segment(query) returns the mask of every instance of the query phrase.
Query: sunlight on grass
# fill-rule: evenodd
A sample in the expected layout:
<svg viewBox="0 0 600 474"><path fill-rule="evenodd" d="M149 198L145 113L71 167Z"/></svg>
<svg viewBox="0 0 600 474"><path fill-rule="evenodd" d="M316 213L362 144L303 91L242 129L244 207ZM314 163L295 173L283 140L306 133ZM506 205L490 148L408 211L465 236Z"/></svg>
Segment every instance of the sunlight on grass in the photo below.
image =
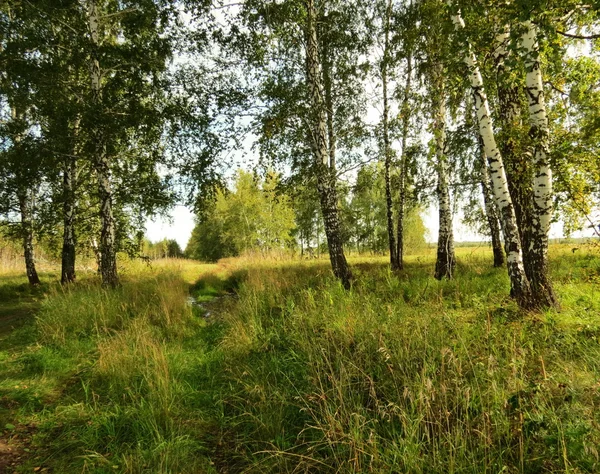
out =
<svg viewBox="0 0 600 474"><path fill-rule="evenodd" d="M567 247L552 247L552 270L562 309L524 315L509 297L506 270L492 268L488 248L457 248L459 267L454 280L438 282L432 278L433 252L408 257L405 272L391 273L385 257L351 257L355 279L352 290L346 292L330 273L328 260L294 260L252 256L209 265L182 260L122 262L123 286L110 292L101 288L96 274L82 274L78 282L64 288L45 275L43 289L30 291L19 274L3 273L8 301L0 306L35 311L37 317L4 337L0 357L0 425L34 428L33 454L22 467L23 472L41 465L59 472L191 473L204 472L594 472L599 469L600 422L597 406L600 401L600 257L583 249L574 255Z"/></svg>

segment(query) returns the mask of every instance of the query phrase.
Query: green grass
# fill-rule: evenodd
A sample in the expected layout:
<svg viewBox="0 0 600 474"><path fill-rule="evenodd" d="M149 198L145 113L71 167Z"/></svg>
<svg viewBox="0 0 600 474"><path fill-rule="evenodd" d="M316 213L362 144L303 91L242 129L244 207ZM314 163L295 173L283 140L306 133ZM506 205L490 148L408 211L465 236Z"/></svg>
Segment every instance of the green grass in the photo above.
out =
<svg viewBox="0 0 600 474"><path fill-rule="evenodd" d="M66 290L49 283L36 293L19 296L15 279L0 312L19 308L37 316L0 339L0 427L30 427L35 433L21 473L43 466L58 472L190 473L231 472L442 472L600 472L600 256L584 249L573 255L566 246L552 248L552 271L562 310L523 314L509 297L506 270L491 268L487 249L460 248L456 280L438 282L432 278L432 254L411 257L400 275L388 271L385 258L352 258L355 284L348 293L331 276L327 262L227 260L213 266L184 262L126 266L123 286L115 291L102 290L93 276ZM185 304L190 291L198 306Z"/></svg>

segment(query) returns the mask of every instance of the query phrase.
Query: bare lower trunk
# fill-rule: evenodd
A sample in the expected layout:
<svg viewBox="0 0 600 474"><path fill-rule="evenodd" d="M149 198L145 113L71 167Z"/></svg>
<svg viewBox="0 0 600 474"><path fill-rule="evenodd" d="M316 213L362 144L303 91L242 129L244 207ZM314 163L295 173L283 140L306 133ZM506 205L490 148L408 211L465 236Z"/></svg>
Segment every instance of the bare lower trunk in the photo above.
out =
<svg viewBox="0 0 600 474"><path fill-rule="evenodd" d="M337 201L337 192L335 186L335 176L332 171L323 167L317 174L318 187L322 212L330 259L334 275L339 278L346 289L349 289L352 276L344 253L341 237L341 229Z"/></svg>
<svg viewBox="0 0 600 474"><path fill-rule="evenodd" d="M117 271L116 260L115 227L112 209L112 199L111 178L108 158L105 156L96 164L99 189L100 203L101 234L100 245L100 251L101 257L100 266L103 285L113 287L117 286L119 281Z"/></svg>
<svg viewBox="0 0 600 474"><path fill-rule="evenodd" d="M505 262L500 232L500 225L497 211L493 199L493 194L487 166L483 144L481 144L481 165L482 169L481 178L481 183L485 212L489 227L491 236L493 255L493 267L503 267Z"/></svg>
<svg viewBox="0 0 600 474"><path fill-rule="evenodd" d="M412 56L409 54L407 58L406 80L401 110L402 118L401 155L399 183L399 199L397 219L397 249L396 256L397 262L396 266L400 271L404 266L404 221L406 205L407 154L406 150L407 146L410 121L409 98L410 99L412 71Z"/></svg>
<svg viewBox="0 0 600 474"><path fill-rule="evenodd" d="M75 217L75 195L74 191L76 170L74 157L70 157L65 160L65 165L63 173L63 242L62 255L61 278L61 283L65 284L75 281L76 275L75 269L76 253L76 244L74 223Z"/></svg>
<svg viewBox="0 0 600 474"><path fill-rule="evenodd" d="M479 130L483 142L496 204L500 212L506 250L508 271L511 283L511 293L522 308L532 308L532 299L531 288L525 272L523 264L521 242L512 200L510 195L502 156L495 139L492 120L482 78L475 56L468 44L465 61L469 69L470 79L473 92ZM452 16L457 30L464 28L464 23L459 14Z"/></svg>
<svg viewBox="0 0 600 474"><path fill-rule="evenodd" d="M97 179L100 202L101 235L100 244L100 252L101 256L100 269L103 286L117 287L119 281L117 272L115 236L115 226L112 209L112 195L110 161L106 148L104 136L103 125L99 125L96 129L92 131L92 135L94 147L93 156ZM88 23L92 45L90 69L92 96L93 103L99 112L102 105L102 73L98 57L99 37L99 13L97 7L96 0L87 0L88 14Z"/></svg>
<svg viewBox="0 0 600 474"><path fill-rule="evenodd" d="M395 270L399 269L397 254L396 256L397 249L396 245L392 203L392 196L390 178L390 172L392 157L392 152L390 144L389 129L388 79L389 47L389 38L390 20L392 5L391 0L389 0L388 5L386 10L384 48L384 55L381 67L381 71L383 91L383 112L382 121L384 168L385 191L386 199L386 208L388 239L390 262L391 268Z"/></svg>
<svg viewBox="0 0 600 474"><path fill-rule="evenodd" d="M539 50L536 27L529 21L524 24L527 29L522 38L526 72L526 88L529 111L530 130L529 134L534 143L533 156L534 177L533 186L533 208L531 224L531 241L528 253L529 261L529 269L528 276L532 289L535 304L541 307L555 307L559 305L549 277L548 248L548 235L552 218L553 206L552 172L549 163L549 128L544 96L543 83L540 65Z"/></svg>
<svg viewBox="0 0 600 474"><path fill-rule="evenodd" d="M331 167L329 150L327 138L327 120L325 106L323 98L323 81L319 56L316 28L317 15L314 0L306 0L307 14L307 27L306 36L307 40L306 53L307 80L310 91L313 124L312 135L312 141L317 183L332 269L335 276L340 279L345 288L350 288L352 275L345 257L341 237L341 231L335 182L336 178L334 169Z"/></svg>
<svg viewBox="0 0 600 474"><path fill-rule="evenodd" d="M95 238L91 240L91 244L92 250L94 254L95 259L97 268L96 269L98 274L101 274L101 255L100 248Z"/></svg>
<svg viewBox="0 0 600 474"><path fill-rule="evenodd" d="M21 229L25 263L28 280L31 285L38 285L40 282L35 265L34 240L33 224L32 197L31 191L25 188L21 188L18 193L18 197L21 217Z"/></svg>
<svg viewBox="0 0 600 474"><path fill-rule="evenodd" d="M19 203L19 207L21 220L21 232L25 263L28 280L31 285L38 285L40 282L35 265L34 242L33 217L33 193L31 188L31 184L25 176L17 174L17 198ZM11 119L18 123L23 120L24 115L22 111L18 110L16 106L11 104L10 109ZM22 141L22 132L18 132L13 136L14 146L18 148Z"/></svg>
<svg viewBox="0 0 600 474"><path fill-rule="evenodd" d="M531 243L532 207L533 195L531 185L533 178L533 169L526 155L518 149L518 144L522 139L520 130L522 126L519 88L511 84L510 72L506 67L505 60L511 52L508 47L509 35L509 29L507 25L502 33L496 37L496 48L494 52L496 71L500 131L499 136L499 145L505 166L509 191L513 205L522 246L524 270L529 281L531 273L531 259L530 254L532 247Z"/></svg>
<svg viewBox="0 0 600 474"><path fill-rule="evenodd" d="M65 158L64 162L63 177L63 243L62 254L61 277L61 283L65 284L75 281L76 277L75 265L76 259L76 245L75 222L76 205L75 200L75 193L77 170L77 162L76 158L77 148L75 142L77 138L80 120L77 118L73 127L73 145L71 148L71 155Z"/></svg>
<svg viewBox="0 0 600 474"><path fill-rule="evenodd" d="M453 277L456 261L454 249L452 217L450 198L448 183L448 168L446 152L446 111L441 72L440 70L437 82L440 86L435 104L434 117L434 136L436 143L436 153L437 191L439 211L439 230L438 239L437 256L434 277L439 280Z"/></svg>

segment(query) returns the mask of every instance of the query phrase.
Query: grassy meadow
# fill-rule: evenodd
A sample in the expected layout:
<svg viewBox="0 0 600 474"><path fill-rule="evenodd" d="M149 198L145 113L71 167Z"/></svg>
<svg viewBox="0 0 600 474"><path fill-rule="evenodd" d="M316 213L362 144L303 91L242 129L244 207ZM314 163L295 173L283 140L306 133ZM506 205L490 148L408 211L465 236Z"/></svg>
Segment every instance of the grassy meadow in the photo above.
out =
<svg viewBox="0 0 600 474"><path fill-rule="evenodd" d="M551 250L552 274L563 308L542 313L522 313L509 298L506 270L491 268L491 252L485 248L457 248L459 263L454 281L433 280L434 250L409 258L405 270L397 275L389 271L386 258L350 258L355 278L353 289L346 292L330 274L328 261L253 258L225 259L214 265L182 260L122 263L122 287L103 291L94 272L80 272L78 282L64 289L57 282L56 267L44 268L42 287L30 290L23 273L9 266L0 273L0 454L11 451L0 466L6 472L101 473L480 473L600 472L600 255L595 248L582 246L574 254L569 246L554 245Z"/></svg>

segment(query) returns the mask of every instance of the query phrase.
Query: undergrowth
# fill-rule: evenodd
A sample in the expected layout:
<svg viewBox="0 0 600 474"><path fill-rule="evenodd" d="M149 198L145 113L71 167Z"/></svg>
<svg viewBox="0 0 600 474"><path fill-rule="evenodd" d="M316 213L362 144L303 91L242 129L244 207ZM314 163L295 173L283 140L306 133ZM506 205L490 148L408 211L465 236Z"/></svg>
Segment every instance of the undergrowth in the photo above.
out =
<svg viewBox="0 0 600 474"><path fill-rule="evenodd" d="M331 276L326 261L299 262L226 260L215 266L185 263L130 267L121 289L105 292L92 277L66 289L49 287L33 324L26 325L0 341L8 349L0 351L0 422L2 426L33 425L36 431L32 453L22 471L44 466L58 472L194 473L233 472L428 472L599 472L600 420L600 258L592 253L572 254L554 247L551 270L562 305L561 311L523 314L509 298L506 270L490 268L488 252L460 249L456 280L438 282L431 277L431 258L413 256L401 274L389 272L384 259L354 259L354 288L346 292ZM185 303L191 292L194 305Z"/></svg>

